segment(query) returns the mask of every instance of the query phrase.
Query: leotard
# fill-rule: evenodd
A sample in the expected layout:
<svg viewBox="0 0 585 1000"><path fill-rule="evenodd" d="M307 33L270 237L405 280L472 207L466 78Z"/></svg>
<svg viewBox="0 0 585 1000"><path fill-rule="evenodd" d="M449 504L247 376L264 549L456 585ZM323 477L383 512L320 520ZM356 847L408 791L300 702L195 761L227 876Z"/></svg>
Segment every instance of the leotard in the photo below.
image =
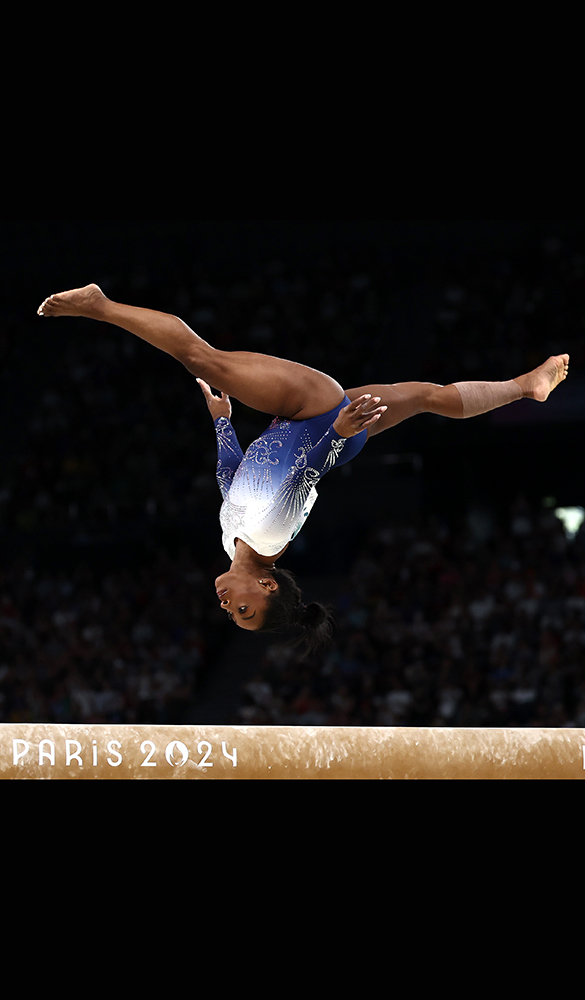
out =
<svg viewBox="0 0 585 1000"><path fill-rule="evenodd" d="M217 480L223 499L220 514L223 547L233 561L235 554L235 539L240 538L261 555L270 556L278 554L301 530L318 496L316 486L319 480L335 466L344 465L361 451L367 440L367 430L349 438L342 438L332 427L340 410L351 402L346 395L344 400L332 410L308 420L298 421L275 417L267 429L243 453L230 419L221 417L214 421L218 446Z"/></svg>

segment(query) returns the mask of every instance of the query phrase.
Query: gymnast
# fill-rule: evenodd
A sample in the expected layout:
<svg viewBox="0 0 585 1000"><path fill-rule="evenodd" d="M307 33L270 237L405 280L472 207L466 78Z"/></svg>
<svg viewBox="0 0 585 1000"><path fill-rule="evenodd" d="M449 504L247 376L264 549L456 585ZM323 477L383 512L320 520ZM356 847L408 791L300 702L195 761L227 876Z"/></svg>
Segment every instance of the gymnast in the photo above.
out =
<svg viewBox="0 0 585 1000"><path fill-rule="evenodd" d="M179 360L197 380L214 423L218 449L217 479L223 500L220 513L223 546L231 561L231 567L214 581L221 606L240 628L255 631L281 631L295 628L307 651L316 649L330 638L332 618L328 608L317 602L305 604L293 573L275 565L301 529L317 497L316 484L327 472L350 461L362 450L368 438L422 412L458 419L473 417L526 397L543 403L555 387L568 375L569 355L554 356L531 372L504 382L466 381L443 386L424 382L367 385L344 390L334 377L292 361L256 353L214 349L177 316L110 301L95 283L84 287L49 296L37 310L44 317L85 317L119 326ZM232 425L230 396L273 418L268 428L243 453Z"/></svg>

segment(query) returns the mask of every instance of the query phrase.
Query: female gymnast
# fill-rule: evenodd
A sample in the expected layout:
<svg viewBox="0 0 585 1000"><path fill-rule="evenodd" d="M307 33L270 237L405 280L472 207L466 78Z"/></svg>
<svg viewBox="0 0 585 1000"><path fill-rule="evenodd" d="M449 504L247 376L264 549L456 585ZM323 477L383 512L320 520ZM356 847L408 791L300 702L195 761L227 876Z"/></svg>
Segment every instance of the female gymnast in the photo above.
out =
<svg viewBox="0 0 585 1000"><path fill-rule="evenodd" d="M568 373L569 355L553 356L532 372L504 382L460 382L444 386L421 382L367 385L344 390L336 380L322 372L291 361L254 352L215 350L177 316L110 301L95 283L48 297L36 311L43 317L86 317L118 326L176 358L196 377L215 425L218 448L217 478L223 499L220 514L223 545L231 561L230 569L214 581L221 606L240 628L256 631L275 631L297 627L307 650L316 649L331 636L331 616L324 606L316 602L305 604L293 574L275 565L303 525L317 497L316 484L331 468L347 463L360 452L369 438L419 413L431 413L457 419L473 417L525 397L543 402ZM243 454L232 425L230 396L273 418L269 427Z"/></svg>

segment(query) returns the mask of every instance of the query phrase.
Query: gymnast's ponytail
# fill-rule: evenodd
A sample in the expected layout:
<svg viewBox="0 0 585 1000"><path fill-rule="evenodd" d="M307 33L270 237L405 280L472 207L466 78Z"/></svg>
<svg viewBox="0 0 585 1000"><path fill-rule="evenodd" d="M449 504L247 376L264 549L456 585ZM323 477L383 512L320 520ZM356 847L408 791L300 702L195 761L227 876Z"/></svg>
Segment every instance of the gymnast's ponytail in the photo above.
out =
<svg viewBox="0 0 585 1000"><path fill-rule="evenodd" d="M302 647L303 655L317 652L327 646L331 640L333 619L330 609L319 602L303 603L301 591L293 574L288 570L277 568L271 572L279 587L269 597L260 632L281 632L287 630L293 630L299 634L290 641L291 645Z"/></svg>

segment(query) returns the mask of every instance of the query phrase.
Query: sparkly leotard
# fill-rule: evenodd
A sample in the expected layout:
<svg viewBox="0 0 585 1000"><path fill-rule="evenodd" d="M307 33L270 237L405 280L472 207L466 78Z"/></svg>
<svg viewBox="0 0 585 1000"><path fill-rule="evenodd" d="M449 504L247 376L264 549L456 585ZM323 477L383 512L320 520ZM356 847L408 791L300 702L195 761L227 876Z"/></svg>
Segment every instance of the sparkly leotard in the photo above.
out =
<svg viewBox="0 0 585 1000"><path fill-rule="evenodd" d="M340 410L350 402L347 396L335 409L308 420L297 421L276 417L262 435L253 442L244 455L229 418L221 417L215 421L218 451L217 480L224 501L220 513L223 547L232 560L235 555L235 539L240 538L261 555L277 555L300 531L317 498L316 484L332 467L344 465L360 452L367 440L367 431L346 439L337 434L332 426Z"/></svg>

